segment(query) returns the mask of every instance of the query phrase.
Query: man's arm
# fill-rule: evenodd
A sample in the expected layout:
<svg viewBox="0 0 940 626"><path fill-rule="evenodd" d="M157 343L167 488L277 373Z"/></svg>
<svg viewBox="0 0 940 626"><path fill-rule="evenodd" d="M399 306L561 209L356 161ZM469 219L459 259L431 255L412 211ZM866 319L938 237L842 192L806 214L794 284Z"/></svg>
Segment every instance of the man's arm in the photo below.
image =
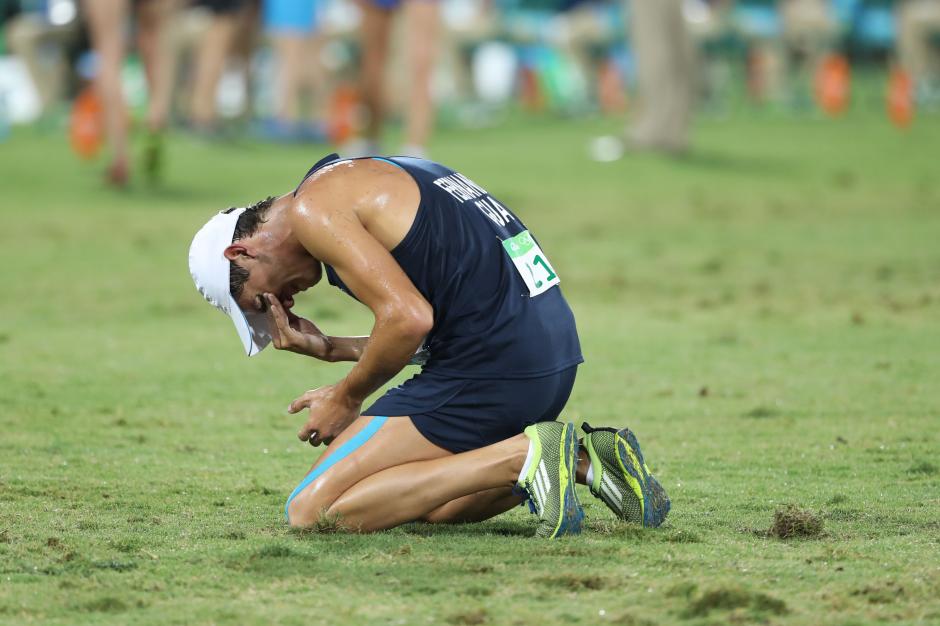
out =
<svg viewBox="0 0 940 626"><path fill-rule="evenodd" d="M327 336L311 321L296 315L291 311L287 310L273 294L265 294L268 314L273 343L277 349L290 351L328 362L358 362L370 337L366 336ZM429 354L422 346L412 357L408 364L422 365L427 361Z"/></svg>
<svg viewBox="0 0 940 626"><path fill-rule="evenodd" d="M315 202L306 195L299 197L292 216L293 231L302 245L316 258L330 265L359 300L373 311L375 322L371 335L361 349L358 362L343 381L332 387L305 394L291 405L291 413L309 407L311 418L298 436L315 444L333 437L340 432L357 416L364 400L408 364L433 326L433 312L431 306L415 287L385 247L366 230L353 208L360 199L348 196L354 186L347 181L342 185L324 183ZM397 200L392 190L384 196L385 202Z"/></svg>

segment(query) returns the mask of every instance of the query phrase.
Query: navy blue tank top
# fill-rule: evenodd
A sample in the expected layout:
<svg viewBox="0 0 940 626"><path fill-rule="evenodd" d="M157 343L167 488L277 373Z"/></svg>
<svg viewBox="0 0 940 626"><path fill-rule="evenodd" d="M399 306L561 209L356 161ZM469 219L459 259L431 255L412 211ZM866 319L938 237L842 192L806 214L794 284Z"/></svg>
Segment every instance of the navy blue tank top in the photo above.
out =
<svg viewBox="0 0 940 626"><path fill-rule="evenodd" d="M405 170L416 181L422 197L413 224L401 242L390 253L434 310L434 325L425 342L431 356L423 369L462 378L531 378L552 374L583 362L574 316L556 283L554 268L530 251L528 259L537 263L518 267L511 255L538 245L519 218L468 178L442 165L419 158L395 157L381 159ZM355 298L331 266L325 265L328 282ZM342 160L334 153L316 163L303 180L325 165Z"/></svg>

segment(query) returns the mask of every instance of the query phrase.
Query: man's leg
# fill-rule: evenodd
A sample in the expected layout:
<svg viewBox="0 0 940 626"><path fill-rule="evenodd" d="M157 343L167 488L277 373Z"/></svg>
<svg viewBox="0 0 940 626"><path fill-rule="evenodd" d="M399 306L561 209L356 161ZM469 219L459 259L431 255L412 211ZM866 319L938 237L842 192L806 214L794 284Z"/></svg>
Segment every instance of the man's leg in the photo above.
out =
<svg viewBox="0 0 940 626"><path fill-rule="evenodd" d="M528 439L523 435L477 450L455 455L433 444L422 436L407 417L375 418L362 416L337 438L313 468L305 481L289 502L287 509L288 518L292 526L311 526L323 515L338 516L343 526L360 531L374 531L421 519L451 501L501 487L508 493L517 478L528 450ZM455 515L463 509L481 511L498 499L487 493L480 499L469 498L460 506L451 507L450 513ZM444 521L443 511L432 517L437 521ZM376 420L385 420L377 429Z"/></svg>

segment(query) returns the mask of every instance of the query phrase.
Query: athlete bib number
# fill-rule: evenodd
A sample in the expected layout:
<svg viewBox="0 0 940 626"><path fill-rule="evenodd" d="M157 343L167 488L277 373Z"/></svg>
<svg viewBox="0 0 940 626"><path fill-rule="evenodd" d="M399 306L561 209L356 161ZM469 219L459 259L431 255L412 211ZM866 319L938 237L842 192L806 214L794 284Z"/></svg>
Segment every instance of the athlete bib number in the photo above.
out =
<svg viewBox="0 0 940 626"><path fill-rule="evenodd" d="M527 230L501 242L529 290L530 297L534 297L546 291L555 285L559 284L560 280L544 253Z"/></svg>

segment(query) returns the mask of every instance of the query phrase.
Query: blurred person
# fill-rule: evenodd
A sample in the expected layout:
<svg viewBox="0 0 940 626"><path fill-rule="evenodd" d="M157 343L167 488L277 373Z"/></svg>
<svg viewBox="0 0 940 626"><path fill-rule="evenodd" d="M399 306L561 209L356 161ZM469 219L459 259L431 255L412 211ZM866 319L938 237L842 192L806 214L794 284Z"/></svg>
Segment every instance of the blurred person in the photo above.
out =
<svg viewBox="0 0 940 626"><path fill-rule="evenodd" d="M687 150L693 105L694 81L693 74L694 54L691 36L682 12L682 0L630 0L630 39L636 56L639 110L628 133L631 145L638 149L680 154Z"/></svg>
<svg viewBox="0 0 940 626"><path fill-rule="evenodd" d="M826 54L832 50L837 34L835 21L830 11L830 4L825 0L783 0L780 5L783 43L786 51L785 59L790 77L795 73L804 71L811 76L815 74ZM795 95L794 87L791 83L788 90L791 95Z"/></svg>
<svg viewBox="0 0 940 626"><path fill-rule="evenodd" d="M385 119L387 102L384 83L386 62L389 56L389 45L394 16L400 10L404 13L406 22L407 60L410 75L408 96L406 100L404 144L400 154L422 157L427 155L427 144L434 122L435 113L431 93L431 82L440 31L440 0L358 0L362 15L360 28L361 64L361 93L368 116L362 138L349 143L343 150L351 156L380 153L379 144Z"/></svg>
<svg viewBox="0 0 940 626"><path fill-rule="evenodd" d="M245 0L197 0L194 6L207 12L207 23L201 32L194 60L190 107L190 120L194 129L203 133L213 134L218 131L217 120L216 93L228 60L233 48L233 43L239 28L239 18L245 7Z"/></svg>
<svg viewBox="0 0 940 626"><path fill-rule="evenodd" d="M549 538L580 533L583 513L573 485L582 482L622 520L658 527L669 512L668 496L647 468L632 432L584 426L584 454L580 453L574 424L555 421L569 398L582 357L574 316L559 287L559 279L540 246L517 216L472 180L438 163L410 157L341 159L335 153L314 164L296 189L245 208L232 208L216 214L194 237L188 256L192 278L205 299L231 317L246 353L253 356L272 341L276 348L328 362L355 362L341 382L304 393L290 404L290 414L307 410L308 419L297 435L301 441L329 446L284 505L291 527L312 527L325 518L353 532L372 532L414 521L448 523L487 520L527 500L541 519L536 535ZM325 271L328 282L370 308L376 321L369 337L333 337L291 312L297 295L320 282ZM423 362L421 373L388 392L363 411L363 401L410 363Z"/></svg>
<svg viewBox="0 0 940 626"><path fill-rule="evenodd" d="M106 180L117 188L126 186L130 178L129 135L128 115L122 87L121 74L126 50L125 31L130 15L132 2L128 0L85 0L83 6L98 63L95 82L103 107L106 133L111 151L111 162L106 171ZM144 172L151 181L158 179L162 170L163 148L163 132L166 125L170 106L174 69L173 54L168 44L168 26L177 6L177 0L141 0L133 3L137 19L137 45L144 66L148 89L148 108L146 118L147 139L143 161Z"/></svg>
<svg viewBox="0 0 940 626"><path fill-rule="evenodd" d="M316 112L320 103L316 93L322 88L323 75L320 57L321 43L316 31L318 27L317 10L319 0L263 0L264 27L271 37L277 64L277 87L275 120L265 125L265 134L271 138L283 140L322 140L323 134L314 123L314 115L301 115L301 109L304 92L308 92L308 111Z"/></svg>
<svg viewBox="0 0 940 626"><path fill-rule="evenodd" d="M626 148L639 151L651 151L680 156L687 151L694 99L695 83L693 72L695 55L691 33L683 14L683 0L629 0L629 38L636 61L638 110L625 132L626 139L611 137L599 137L591 144L591 155L595 160L607 161L619 159Z"/></svg>
<svg viewBox="0 0 940 626"><path fill-rule="evenodd" d="M40 115L49 114L56 105L62 102L66 87L69 68L66 50L81 35L77 7L73 0L22 0L9 6L16 11L6 26L6 39L11 51L22 60L36 88L40 103Z"/></svg>
<svg viewBox="0 0 940 626"><path fill-rule="evenodd" d="M940 0L900 0L896 6L898 26L898 56L901 66L909 75L916 89L928 94L940 89L940 51L936 42L940 37Z"/></svg>

